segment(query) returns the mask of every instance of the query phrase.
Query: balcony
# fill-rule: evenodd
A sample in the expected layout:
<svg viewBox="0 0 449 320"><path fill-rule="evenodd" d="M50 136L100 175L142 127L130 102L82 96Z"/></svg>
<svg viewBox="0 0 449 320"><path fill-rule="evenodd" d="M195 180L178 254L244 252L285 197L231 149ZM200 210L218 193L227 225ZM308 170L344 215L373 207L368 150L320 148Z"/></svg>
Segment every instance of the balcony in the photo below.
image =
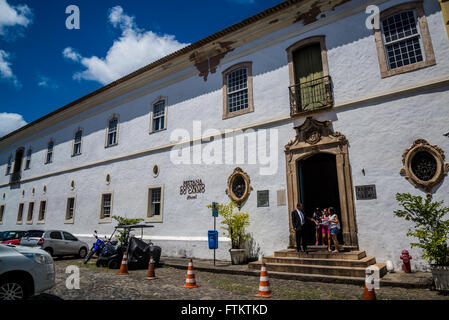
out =
<svg viewBox="0 0 449 320"><path fill-rule="evenodd" d="M11 175L10 180L10 184L12 184L19 183L21 179L21 172L13 172Z"/></svg>
<svg viewBox="0 0 449 320"><path fill-rule="evenodd" d="M322 109L332 108L334 102L333 99L331 78L330 76L327 76L305 82L300 83L289 87L290 97L291 116L293 116L308 113Z"/></svg>

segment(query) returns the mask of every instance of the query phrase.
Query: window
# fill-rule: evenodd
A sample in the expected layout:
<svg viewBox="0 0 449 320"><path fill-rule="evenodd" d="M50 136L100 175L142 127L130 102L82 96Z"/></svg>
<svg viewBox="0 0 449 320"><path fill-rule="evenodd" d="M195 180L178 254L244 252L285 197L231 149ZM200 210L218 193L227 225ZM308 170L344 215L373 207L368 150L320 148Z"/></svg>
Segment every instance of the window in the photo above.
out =
<svg viewBox="0 0 449 320"><path fill-rule="evenodd" d="M69 223L73 222L74 213L75 207L75 198L73 197L69 197L67 200L66 212L65 223Z"/></svg>
<svg viewBox="0 0 449 320"><path fill-rule="evenodd" d="M25 166L25 170L30 169L30 164L31 160L32 150L30 147L27 151L26 158Z"/></svg>
<svg viewBox="0 0 449 320"><path fill-rule="evenodd" d="M23 217L24 203L20 203L19 205L17 219L17 224L22 224Z"/></svg>
<svg viewBox="0 0 449 320"><path fill-rule="evenodd" d="M319 111L333 106L333 96L330 76L328 68L327 53L324 36L316 36L304 39L292 45L287 49L290 83L289 91L290 95L290 112L291 116Z"/></svg>
<svg viewBox="0 0 449 320"><path fill-rule="evenodd" d="M46 205L46 201L44 200L40 202L39 213L38 218L38 222L43 223L45 221Z"/></svg>
<svg viewBox="0 0 449 320"><path fill-rule="evenodd" d="M63 235L65 240L74 241L78 241L78 239L74 236L71 234L67 232L64 232L63 230Z"/></svg>
<svg viewBox="0 0 449 320"><path fill-rule="evenodd" d="M62 240L62 236L60 232L58 231L54 231L50 233L50 238L53 239Z"/></svg>
<svg viewBox="0 0 449 320"><path fill-rule="evenodd" d="M146 221L149 222L162 222L163 200L163 185L154 185L149 188L148 197L148 206L147 217Z"/></svg>
<svg viewBox="0 0 449 320"><path fill-rule="evenodd" d="M379 60L381 74L382 78L414 70L436 64L429 32L423 7L421 2L410 2L393 7L381 12L380 17L381 23L380 30L375 30L375 36Z"/></svg>
<svg viewBox="0 0 449 320"><path fill-rule="evenodd" d="M253 101L252 68L252 62L243 62L226 69L223 73L223 119L232 117L254 111Z"/></svg>
<svg viewBox="0 0 449 320"><path fill-rule="evenodd" d="M152 105L151 109L150 118L150 132L155 132L160 131L166 129L167 104L167 98L161 97L159 97Z"/></svg>
<svg viewBox="0 0 449 320"><path fill-rule="evenodd" d="M12 161L12 155L9 155L7 163L6 171L6 175L9 175L11 173Z"/></svg>
<svg viewBox="0 0 449 320"><path fill-rule="evenodd" d="M107 194L102 194L101 207L101 212L100 219L104 220L105 219L109 220L111 218L112 206L112 194L110 193L105 193Z"/></svg>
<svg viewBox="0 0 449 320"><path fill-rule="evenodd" d="M75 134L74 138L73 151L73 156L80 155L81 153L81 144L83 131L80 128Z"/></svg>
<svg viewBox="0 0 449 320"><path fill-rule="evenodd" d="M3 218L5 210L5 205L1 205L0 208L0 224L3 223Z"/></svg>
<svg viewBox="0 0 449 320"><path fill-rule="evenodd" d="M117 145L118 141L118 118L117 116L113 116L108 122L107 137L106 147Z"/></svg>
<svg viewBox="0 0 449 320"><path fill-rule="evenodd" d="M32 224L34 211L34 202L30 202L28 207L27 224Z"/></svg>
<svg viewBox="0 0 449 320"><path fill-rule="evenodd" d="M47 150L46 161L45 163L47 164L52 162L53 157L54 141L52 140L48 143Z"/></svg>

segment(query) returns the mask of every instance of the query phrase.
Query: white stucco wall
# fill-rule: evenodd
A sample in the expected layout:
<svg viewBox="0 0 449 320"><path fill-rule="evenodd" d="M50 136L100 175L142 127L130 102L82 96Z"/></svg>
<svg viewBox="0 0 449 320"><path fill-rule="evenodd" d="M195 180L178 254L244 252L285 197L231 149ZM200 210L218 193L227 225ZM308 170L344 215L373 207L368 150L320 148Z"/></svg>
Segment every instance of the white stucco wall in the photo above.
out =
<svg viewBox="0 0 449 320"><path fill-rule="evenodd" d="M0 150L0 173L5 172L7 159L18 147L33 148L31 168L22 172L22 180L167 144L174 129L183 128L192 133L193 120L201 120L202 130L235 128L289 116L288 75L286 48L299 40L316 35L325 35L330 74L333 80L335 104L449 75L449 43L437 1L424 1L425 8L437 65L381 80L373 32L365 28L366 15L364 11L330 24L317 24L307 32L294 25L237 48L225 57L215 73L205 82L192 67L169 77L182 76L181 80L154 91L163 80L149 84L113 101L109 101ZM207 247L207 231L213 228L213 217L205 206L213 201L228 202L225 192L228 177L238 165L249 174L254 189L242 210L250 212L251 224L249 229L265 255L288 246L288 207L276 205L276 190L287 189L284 147L295 135L293 127L301 124L305 119L292 120L288 119L262 128L278 129L277 170L274 175L260 175L259 165L242 164L218 165L172 165L167 149L91 166L22 183L18 189L8 187L9 176L0 174L0 203L7 206L0 230L15 229L55 228L66 230L84 238L95 229L101 234L110 234L115 223L99 224L101 192L113 191L113 215L142 218L146 215L148 185L164 184L164 198L163 221L146 233L154 242L162 247L164 255L212 258L212 253ZM419 91L403 96L358 104L349 108L339 108L317 116L318 120L331 120L334 130L345 134L349 141L349 151L354 185L376 184L377 200L355 201L359 246L379 261L392 260L396 268L400 267L400 251L411 248L405 234L409 225L392 214L396 207L395 192L407 192L424 195L398 174L402 164L402 153L419 137L449 152L449 139L443 136L447 131L449 88ZM253 61L254 112L222 121L222 71L241 61ZM167 131L148 134L150 105L160 95L168 98ZM202 179L207 190L194 201L179 195L179 188L184 180ZM114 113L120 116L119 145L104 149L107 120ZM66 201L72 195L77 196L74 224L64 224ZM82 156L71 157L74 133L80 126L83 130ZM270 193L270 208L257 208L256 191L269 189ZM39 201L47 199L47 213L44 225L36 225ZM55 142L53 163L44 166L47 143L51 137ZM447 178L439 187L434 197L449 202ZM229 259L229 241L222 240L217 254L218 259ZM33 225L25 225L29 201L36 201ZM20 202L25 202L24 225L16 225L17 210ZM414 267L424 269L426 264L419 259L420 251L412 250ZM155 179L150 172L156 163L161 170ZM384 9L404 1L391 1L380 6ZM111 185L105 185L106 174L111 176ZM70 189L71 180L75 181L75 190ZM121 101L138 93L137 97ZM48 191L43 194L44 184Z"/></svg>

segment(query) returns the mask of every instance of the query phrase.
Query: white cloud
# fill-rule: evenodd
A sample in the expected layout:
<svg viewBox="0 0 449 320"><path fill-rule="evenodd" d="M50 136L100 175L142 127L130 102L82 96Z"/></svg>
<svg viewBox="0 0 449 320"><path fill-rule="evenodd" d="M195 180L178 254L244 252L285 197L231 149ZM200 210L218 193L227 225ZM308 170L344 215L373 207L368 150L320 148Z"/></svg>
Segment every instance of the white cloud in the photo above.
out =
<svg viewBox="0 0 449 320"><path fill-rule="evenodd" d="M73 50L71 47L68 47L63 50L63 56L68 59L72 60L76 62L79 62L80 58L81 60L81 55Z"/></svg>
<svg viewBox="0 0 449 320"><path fill-rule="evenodd" d="M48 77L44 76L39 76L38 79L38 86L46 88L55 89L57 89L59 86L52 80Z"/></svg>
<svg viewBox="0 0 449 320"><path fill-rule="evenodd" d="M133 17L125 14L121 6L116 6L109 10L109 22L115 28L119 28L122 32L120 37L116 39L104 58L95 56L89 57L83 57L73 49L69 47L64 49L63 56L66 58L79 63L87 69L73 75L74 79L82 80L80 79L96 81L105 84L109 83L134 71L187 45L183 43L178 42L173 35L159 35L151 31L146 31L138 28Z"/></svg>
<svg viewBox="0 0 449 320"><path fill-rule="evenodd" d="M20 114L12 113L0 113L0 137L1 137L21 127L26 125L27 123Z"/></svg>
<svg viewBox="0 0 449 320"><path fill-rule="evenodd" d="M26 5L22 5L13 6L8 4L6 0L0 0L0 35L7 36L9 27L26 27L32 23L32 13L30 8ZM20 29L15 29L16 33L20 33Z"/></svg>
<svg viewBox="0 0 449 320"><path fill-rule="evenodd" d="M17 87L21 87L21 83L18 81L11 68L11 63L7 60L9 59L9 55L10 54L5 51L0 49L0 79L4 79L8 81L10 81Z"/></svg>

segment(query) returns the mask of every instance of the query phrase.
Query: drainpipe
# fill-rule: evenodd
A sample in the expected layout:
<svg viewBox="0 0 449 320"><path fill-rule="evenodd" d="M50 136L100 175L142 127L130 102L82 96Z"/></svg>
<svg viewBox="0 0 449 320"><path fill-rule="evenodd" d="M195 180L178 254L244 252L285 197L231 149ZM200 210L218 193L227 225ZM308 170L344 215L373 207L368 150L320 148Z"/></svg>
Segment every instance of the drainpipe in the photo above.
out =
<svg viewBox="0 0 449 320"><path fill-rule="evenodd" d="M443 18L447 33L447 34L449 38L449 0L439 0L442 12Z"/></svg>

